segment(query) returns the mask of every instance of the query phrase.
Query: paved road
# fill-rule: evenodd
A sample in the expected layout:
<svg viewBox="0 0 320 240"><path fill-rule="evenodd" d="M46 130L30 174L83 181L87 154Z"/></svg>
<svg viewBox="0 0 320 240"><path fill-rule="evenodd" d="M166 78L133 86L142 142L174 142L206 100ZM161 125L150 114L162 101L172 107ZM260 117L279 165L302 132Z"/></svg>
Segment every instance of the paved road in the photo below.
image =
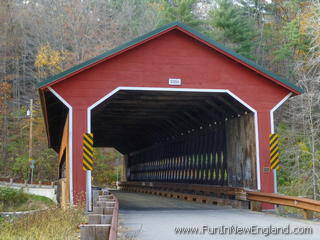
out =
<svg viewBox="0 0 320 240"><path fill-rule="evenodd" d="M119 216L121 240L129 239L144 240L177 240L185 239L189 240L224 239L243 239L247 240L256 239L271 239L284 240L288 239L303 240L320 240L320 223L306 220L282 217L273 214L253 212L248 210L236 209L209 205L162 197L145 194L135 193L115 192L120 202L120 216ZM305 235L272 234L267 237L262 234L219 234L219 232L227 232L226 228L241 231L240 228L245 227L256 226L256 229L246 229L256 232L258 231L267 233L270 225L279 228L284 227L284 231L292 230L296 227L311 227L314 233ZM177 234L174 229L178 227L195 227L189 231L199 232L190 234Z"/></svg>

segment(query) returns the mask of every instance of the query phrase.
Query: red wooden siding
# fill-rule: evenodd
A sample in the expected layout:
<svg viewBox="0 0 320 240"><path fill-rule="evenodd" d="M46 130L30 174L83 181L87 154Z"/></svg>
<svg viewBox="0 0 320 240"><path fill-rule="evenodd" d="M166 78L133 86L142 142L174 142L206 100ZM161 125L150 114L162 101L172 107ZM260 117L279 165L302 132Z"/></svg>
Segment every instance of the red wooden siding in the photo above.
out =
<svg viewBox="0 0 320 240"><path fill-rule="evenodd" d="M223 55L194 39L177 30L174 30L107 61L99 64L52 86L67 102L73 106L73 190L75 195L85 190L85 173L82 169L82 134L87 131L87 108L99 99L119 86L144 87L169 87L168 78L182 78L182 85L172 87L210 89L227 89L231 91L258 111L261 177L262 192L273 192L273 172L263 173L263 167L269 166L268 150L268 138L270 131L270 110L288 94L288 90L265 78L253 71Z"/></svg>

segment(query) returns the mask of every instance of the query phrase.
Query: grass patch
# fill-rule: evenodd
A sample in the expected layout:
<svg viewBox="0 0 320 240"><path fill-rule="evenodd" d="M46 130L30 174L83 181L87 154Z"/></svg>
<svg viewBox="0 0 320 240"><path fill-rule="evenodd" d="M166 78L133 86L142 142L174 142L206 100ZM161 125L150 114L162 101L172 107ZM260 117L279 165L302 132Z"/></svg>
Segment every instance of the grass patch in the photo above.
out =
<svg viewBox="0 0 320 240"><path fill-rule="evenodd" d="M50 199L44 196L35 195L31 194L27 194L29 195L29 199L33 201L36 201L41 202L49 206L52 206L54 204L53 200Z"/></svg>
<svg viewBox="0 0 320 240"><path fill-rule="evenodd" d="M49 207L53 207L55 204L52 200L46 197L29 194L23 192L22 189L18 190L4 187L0 187L0 212L3 211L9 212L20 211L27 211L31 210L44 209Z"/></svg>
<svg viewBox="0 0 320 240"><path fill-rule="evenodd" d="M0 240L46 240L50 239L55 240L72 240L79 239L79 224L87 221L87 220L84 214L84 209L77 208L73 208L65 210L58 208L54 209L46 210L32 214L16 219L12 221L6 221L0 222Z"/></svg>
<svg viewBox="0 0 320 240"><path fill-rule="evenodd" d="M278 209L278 214L281 216L292 216L301 217L301 219L304 215L303 214L303 210L298 208L286 206L279 206ZM320 218L320 213L318 212L313 212L313 217L316 218Z"/></svg>

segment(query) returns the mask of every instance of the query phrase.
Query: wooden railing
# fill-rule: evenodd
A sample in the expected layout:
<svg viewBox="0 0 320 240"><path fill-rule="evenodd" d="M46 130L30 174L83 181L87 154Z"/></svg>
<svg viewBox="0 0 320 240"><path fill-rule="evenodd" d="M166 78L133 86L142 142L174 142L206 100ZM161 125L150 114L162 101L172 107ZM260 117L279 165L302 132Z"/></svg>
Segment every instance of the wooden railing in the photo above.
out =
<svg viewBox="0 0 320 240"><path fill-rule="evenodd" d="M238 192L242 192L243 190L242 188L232 187L213 185L189 184L177 183L172 183L152 182L121 182L120 185L122 187L141 187L166 190L173 191L202 193L207 194L212 194L218 196L236 196Z"/></svg>
<svg viewBox="0 0 320 240"><path fill-rule="evenodd" d="M198 202L214 204L219 205L229 205L235 207L248 208L248 201L239 201L245 199L245 194L242 188L229 187L225 186L209 185L193 184L173 183L151 182L121 182L119 185L122 190L129 191L146 193L163 196L181 199Z"/></svg>

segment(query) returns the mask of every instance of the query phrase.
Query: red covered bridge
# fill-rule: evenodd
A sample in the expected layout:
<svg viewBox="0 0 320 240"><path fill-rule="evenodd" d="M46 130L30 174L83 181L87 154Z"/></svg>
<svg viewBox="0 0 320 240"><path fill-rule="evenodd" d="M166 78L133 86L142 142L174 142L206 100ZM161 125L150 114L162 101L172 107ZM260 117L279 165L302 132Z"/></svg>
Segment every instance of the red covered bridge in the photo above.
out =
<svg viewBox="0 0 320 240"><path fill-rule="evenodd" d="M48 79L38 84L46 124L49 146L59 152L60 164L60 176L64 181L66 187L62 194L63 200L73 204L86 189L86 174L82 169L83 133L94 133L94 147L114 147L125 156L125 180L129 182L149 182L218 185L255 189L270 193L275 191L274 172L270 169L269 158L269 134L274 132L273 113L287 99L302 92L298 87L183 24L174 22L140 37Z"/></svg>

